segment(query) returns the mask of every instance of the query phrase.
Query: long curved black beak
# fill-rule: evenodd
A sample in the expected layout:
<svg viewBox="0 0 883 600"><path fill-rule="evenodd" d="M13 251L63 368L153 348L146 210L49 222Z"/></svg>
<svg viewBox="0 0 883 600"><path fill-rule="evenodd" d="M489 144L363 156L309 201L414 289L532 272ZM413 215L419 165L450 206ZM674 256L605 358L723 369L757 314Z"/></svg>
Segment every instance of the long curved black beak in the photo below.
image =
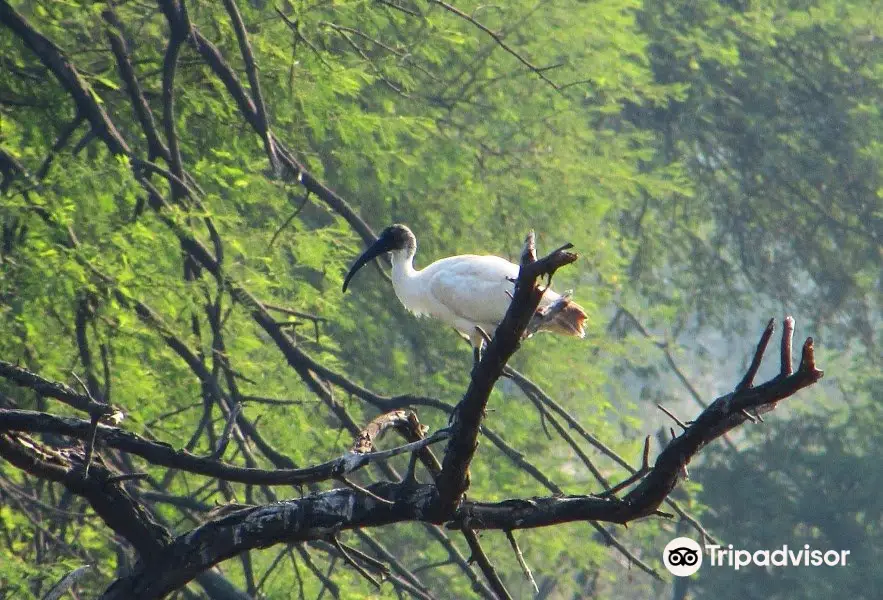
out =
<svg viewBox="0 0 883 600"><path fill-rule="evenodd" d="M343 292L346 292L349 283L358 270L375 258L380 255L393 250L393 241L388 237L382 235L379 239L361 254L354 263L348 273L343 284Z"/></svg>

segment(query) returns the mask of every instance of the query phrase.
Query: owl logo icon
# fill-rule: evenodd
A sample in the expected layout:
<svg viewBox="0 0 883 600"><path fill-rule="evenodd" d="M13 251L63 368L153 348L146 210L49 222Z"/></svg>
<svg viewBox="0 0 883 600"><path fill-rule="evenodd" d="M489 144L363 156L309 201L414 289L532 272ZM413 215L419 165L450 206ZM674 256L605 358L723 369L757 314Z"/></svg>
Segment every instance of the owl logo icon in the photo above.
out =
<svg viewBox="0 0 883 600"><path fill-rule="evenodd" d="M670 541L666 546L663 552L663 563L667 570L674 575L680 577L685 577L696 573L699 569L702 563L702 548L697 542L689 538L683 537L679 537Z"/></svg>

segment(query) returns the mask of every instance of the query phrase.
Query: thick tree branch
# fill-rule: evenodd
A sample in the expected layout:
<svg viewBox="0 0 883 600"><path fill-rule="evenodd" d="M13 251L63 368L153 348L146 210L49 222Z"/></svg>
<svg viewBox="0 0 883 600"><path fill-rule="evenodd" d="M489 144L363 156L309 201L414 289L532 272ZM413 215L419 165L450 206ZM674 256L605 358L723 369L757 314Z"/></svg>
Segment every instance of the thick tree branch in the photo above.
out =
<svg viewBox="0 0 883 600"><path fill-rule="evenodd" d="M415 452L448 437L448 431L442 430L429 437L387 450L374 452L350 451L337 458L315 466L299 469L278 468L269 470L235 466L215 459L198 456L184 450L176 450L166 444L153 442L121 429L100 424L97 430L97 444L141 457L153 464L228 481L256 485L300 485L332 479L360 469L372 463L410 452ZM8 409L0 409L0 432L13 431L36 433L50 433L87 441L91 435L91 423L85 420L50 415L42 412Z"/></svg>
<svg viewBox="0 0 883 600"><path fill-rule="evenodd" d="M577 255L566 251L569 245L556 250L540 260L536 259L534 235L531 231L526 240L513 299L503 320L498 327L480 362L474 370L470 384L464 396L452 414L451 436L446 449L442 471L438 479L439 497L439 518L443 519L450 515L469 486L468 468L477 447L479 428L484 415L489 396L497 380L502 374L507 361L518 348L524 332L535 313L544 292L537 284L537 279L544 275L550 278L558 268L571 263L577 259Z"/></svg>
<svg viewBox="0 0 883 600"><path fill-rule="evenodd" d="M24 368L5 361L0 360L0 376L22 387L28 388L42 396L54 398L76 409L87 413L93 416L101 417L109 413L110 408L106 404L98 402L86 394L81 394L64 384L50 381Z"/></svg>
<svg viewBox="0 0 883 600"><path fill-rule="evenodd" d="M44 479L60 482L73 493L85 497L107 526L127 540L136 548L146 565L163 560L163 552L172 539L168 531L154 519L152 515L124 490L121 482L111 480L114 474L106 468L97 456L93 461L91 469L85 474L85 457L83 451L76 449L57 449L51 448L23 434L5 431L0 433L0 456L23 471Z"/></svg>

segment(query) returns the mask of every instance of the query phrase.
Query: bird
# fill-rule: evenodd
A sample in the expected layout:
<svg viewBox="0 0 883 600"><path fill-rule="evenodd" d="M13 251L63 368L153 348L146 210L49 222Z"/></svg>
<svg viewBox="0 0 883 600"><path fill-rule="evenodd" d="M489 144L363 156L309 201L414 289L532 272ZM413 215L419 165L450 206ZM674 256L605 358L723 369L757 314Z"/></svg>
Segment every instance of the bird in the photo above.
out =
<svg viewBox="0 0 883 600"><path fill-rule="evenodd" d="M357 272L372 260L387 252L391 254L393 289L402 305L417 316L430 316L451 326L469 339L473 347L475 362L479 361L486 334L491 334L504 318L514 293L514 283L519 273L519 266L499 256L466 254L439 259L423 269L414 269L414 259L417 249L417 239L411 230L403 224L393 224L382 231L378 239L355 260L343 282L344 293ZM557 302L561 303L560 310L546 322L542 323L539 330L581 338L585 337L584 321L587 315L578 304L547 288L538 307L544 309Z"/></svg>

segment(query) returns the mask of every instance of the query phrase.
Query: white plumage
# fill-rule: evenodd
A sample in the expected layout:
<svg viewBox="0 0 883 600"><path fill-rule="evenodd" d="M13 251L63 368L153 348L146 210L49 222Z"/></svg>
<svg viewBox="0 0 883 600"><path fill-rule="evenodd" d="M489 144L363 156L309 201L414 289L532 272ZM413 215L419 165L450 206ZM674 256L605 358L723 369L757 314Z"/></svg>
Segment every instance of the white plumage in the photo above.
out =
<svg viewBox="0 0 883 600"><path fill-rule="evenodd" d="M438 260L421 270L414 269L413 261L416 251L416 239L411 231L403 225L393 225L384 230L376 242L357 259L346 278L343 286L344 292L355 273L372 259L384 252L391 252L393 288L402 305L414 314L431 316L453 327L468 337L476 350L482 346L483 338L477 327L491 335L502 320L509 306L519 270L519 266L500 257L488 255L458 255ZM576 303L565 300L563 309L548 323L540 329L578 337L584 337L583 322L586 315ZM548 289L541 300L540 308L548 306L560 298L559 294Z"/></svg>

